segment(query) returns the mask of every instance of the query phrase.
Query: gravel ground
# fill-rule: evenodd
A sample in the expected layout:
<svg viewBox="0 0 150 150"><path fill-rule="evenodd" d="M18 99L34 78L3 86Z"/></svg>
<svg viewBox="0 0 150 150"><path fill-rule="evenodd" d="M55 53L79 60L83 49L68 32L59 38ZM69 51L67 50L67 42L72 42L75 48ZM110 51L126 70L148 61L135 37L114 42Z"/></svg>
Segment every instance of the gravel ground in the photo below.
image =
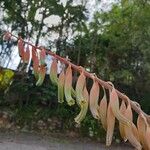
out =
<svg viewBox="0 0 150 150"><path fill-rule="evenodd" d="M100 143L91 141L87 139L78 139L61 136L57 135L57 136L53 134L48 136L44 136L33 133L12 133L9 132L5 133L0 133L0 150L134 150L127 144L119 144L113 145L109 148L106 148L105 145Z"/></svg>

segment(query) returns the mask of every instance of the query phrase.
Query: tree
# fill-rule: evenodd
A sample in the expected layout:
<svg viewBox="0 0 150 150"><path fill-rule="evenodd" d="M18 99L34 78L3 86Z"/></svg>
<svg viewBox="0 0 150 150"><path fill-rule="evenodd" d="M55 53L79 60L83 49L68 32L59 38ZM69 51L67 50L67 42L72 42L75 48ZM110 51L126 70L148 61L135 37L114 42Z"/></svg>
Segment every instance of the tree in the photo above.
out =
<svg viewBox="0 0 150 150"><path fill-rule="evenodd" d="M109 11L96 12L93 19L83 30L83 34L78 36L74 40L74 44L71 49L73 54L71 58L76 62L78 57L77 52L79 49L79 42L81 51L80 54L80 64L84 66L88 66L90 71L96 73L104 78L104 79L113 81L117 86L122 88L129 94L133 97L133 92L139 100L145 95L145 100L141 102L144 108L145 103L148 103L148 94L145 93L150 93L149 89L150 85L149 78L150 74L149 70L150 64L149 42L150 36L150 26L149 28L150 20L150 15L149 11L150 5L148 1L124 1L122 0L112 6L111 10ZM148 106L145 106L145 111L149 112ZM71 53L68 54L71 55Z"/></svg>

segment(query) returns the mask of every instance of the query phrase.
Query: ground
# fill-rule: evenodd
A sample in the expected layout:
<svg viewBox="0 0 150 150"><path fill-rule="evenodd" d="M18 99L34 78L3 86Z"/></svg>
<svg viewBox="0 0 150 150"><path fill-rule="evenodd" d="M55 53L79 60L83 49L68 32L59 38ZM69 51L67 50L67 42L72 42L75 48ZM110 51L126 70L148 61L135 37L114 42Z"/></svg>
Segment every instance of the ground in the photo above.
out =
<svg viewBox="0 0 150 150"><path fill-rule="evenodd" d="M97 142L92 141L88 139L82 138L73 138L65 137L61 135L55 135L54 133L50 135L43 135L35 133L20 133L7 132L3 133L0 133L0 150L130 150L134 149L132 148L127 144L117 144L113 145L109 148L106 148L106 146L104 144Z"/></svg>

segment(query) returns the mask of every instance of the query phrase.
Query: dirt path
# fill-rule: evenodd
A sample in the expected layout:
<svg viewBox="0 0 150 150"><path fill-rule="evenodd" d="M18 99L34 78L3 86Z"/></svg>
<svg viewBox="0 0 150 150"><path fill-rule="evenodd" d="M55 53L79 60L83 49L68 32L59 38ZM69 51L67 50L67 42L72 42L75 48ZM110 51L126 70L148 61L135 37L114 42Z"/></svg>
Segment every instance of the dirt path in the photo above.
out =
<svg viewBox="0 0 150 150"><path fill-rule="evenodd" d="M132 148L127 144L128 145L120 144L114 145L109 148L106 148L104 144L93 142L86 139L79 139L63 138L62 136L58 137L59 136L44 136L36 134L22 133L17 134L15 133L0 133L0 150L130 150L134 149Z"/></svg>

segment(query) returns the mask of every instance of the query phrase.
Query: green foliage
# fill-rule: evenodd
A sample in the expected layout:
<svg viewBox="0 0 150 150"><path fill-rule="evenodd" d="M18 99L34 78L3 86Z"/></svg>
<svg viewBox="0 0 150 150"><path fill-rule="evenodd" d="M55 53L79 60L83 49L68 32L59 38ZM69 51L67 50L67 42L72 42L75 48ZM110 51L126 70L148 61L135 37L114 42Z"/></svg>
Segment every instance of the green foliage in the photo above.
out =
<svg viewBox="0 0 150 150"><path fill-rule="evenodd" d="M80 131L83 136L88 136L95 139L103 141L105 141L105 138L104 138L106 134L105 130L103 129L101 123L94 119L93 118L89 112L88 114L83 121L81 125Z"/></svg>
<svg viewBox="0 0 150 150"><path fill-rule="evenodd" d="M79 27L82 22L86 19L85 13L86 11L85 6L80 4L76 5L73 5L73 1L72 0L68 0L65 5L58 0L44 0L46 1L36 0L24 2L19 0L19 1L15 0L9 1L1 0L3 1L0 1L1 6L3 6L3 10L6 14L3 19L4 23L8 25L9 24L11 24L12 30L15 30L21 33L24 38L25 36L34 37L34 33L37 35L36 40L36 44L38 44L40 36L41 37L45 36L50 36L49 32L53 32L58 33L60 38L67 38L66 32L70 31L71 29L73 33L75 29ZM54 15L60 18L60 23L56 25L49 27L50 26L46 24L44 20ZM30 23L31 27L28 27ZM45 28L44 30L42 29Z"/></svg>
<svg viewBox="0 0 150 150"><path fill-rule="evenodd" d="M7 87L8 89L8 87L10 84L13 78L14 74L14 72L10 70L6 69L2 69L1 71L0 69L0 90L5 90Z"/></svg>

